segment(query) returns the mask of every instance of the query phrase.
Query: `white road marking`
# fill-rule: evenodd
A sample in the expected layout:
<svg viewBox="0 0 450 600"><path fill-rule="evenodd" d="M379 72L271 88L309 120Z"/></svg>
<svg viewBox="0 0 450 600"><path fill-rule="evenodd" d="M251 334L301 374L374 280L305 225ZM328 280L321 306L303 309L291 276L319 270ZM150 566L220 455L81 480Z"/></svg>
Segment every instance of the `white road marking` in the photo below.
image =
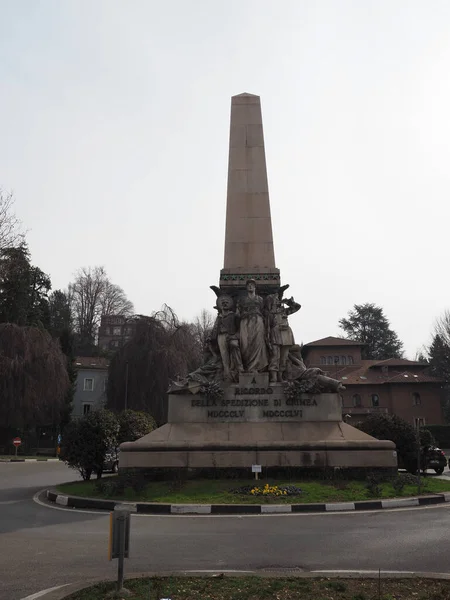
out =
<svg viewBox="0 0 450 600"><path fill-rule="evenodd" d="M22 600L35 600L51 592L65 587L72 584L68 583L68 584L64 584L59 586L57 586L40 591L34 594L33 594L21 599Z"/></svg>
<svg viewBox="0 0 450 600"><path fill-rule="evenodd" d="M192 570L184 570L179 572L182 573L219 573L217 574L224 573L257 573L257 571L253 570L247 570L227 569L223 569L219 568L218 569L214 569Z"/></svg>

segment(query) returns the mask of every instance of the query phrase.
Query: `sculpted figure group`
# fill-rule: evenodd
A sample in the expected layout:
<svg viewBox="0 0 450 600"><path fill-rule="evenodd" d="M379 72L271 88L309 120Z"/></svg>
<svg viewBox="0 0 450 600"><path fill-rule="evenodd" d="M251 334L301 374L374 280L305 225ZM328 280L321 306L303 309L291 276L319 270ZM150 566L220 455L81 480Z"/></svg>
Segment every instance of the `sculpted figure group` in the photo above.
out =
<svg viewBox="0 0 450 600"><path fill-rule="evenodd" d="M188 381L202 383L214 380L236 382L241 372L269 372L269 378L271 383L300 379L308 380L312 389L323 391L340 391L343 386L339 381L326 377L320 369L307 369L302 360L299 346L295 345L294 337L288 322L288 316L298 311L301 307L293 298L285 299L283 295L288 286L284 286L276 293L269 295L264 299L256 293L256 281L249 279L246 285L246 293L238 298L236 304L230 295L221 293L217 288L213 288L218 295L216 306L218 315L209 339L204 365L188 376Z"/></svg>

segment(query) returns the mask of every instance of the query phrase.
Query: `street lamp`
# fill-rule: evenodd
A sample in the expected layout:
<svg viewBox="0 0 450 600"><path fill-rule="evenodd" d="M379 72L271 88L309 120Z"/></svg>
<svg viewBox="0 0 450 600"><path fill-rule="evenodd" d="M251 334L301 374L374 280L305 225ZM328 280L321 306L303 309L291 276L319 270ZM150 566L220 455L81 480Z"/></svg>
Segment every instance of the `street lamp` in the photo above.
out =
<svg viewBox="0 0 450 600"><path fill-rule="evenodd" d="M125 394L124 405L124 409L127 410L128 398L128 379L129 369L129 365L128 361L126 361L125 370Z"/></svg>

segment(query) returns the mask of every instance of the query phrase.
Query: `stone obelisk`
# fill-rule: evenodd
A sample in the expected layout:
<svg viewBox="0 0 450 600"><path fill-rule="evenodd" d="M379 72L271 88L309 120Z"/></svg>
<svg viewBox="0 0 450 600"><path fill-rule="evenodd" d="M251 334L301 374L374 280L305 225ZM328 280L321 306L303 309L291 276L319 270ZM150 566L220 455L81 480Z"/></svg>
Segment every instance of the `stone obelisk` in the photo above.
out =
<svg viewBox="0 0 450 600"><path fill-rule="evenodd" d="M148 472L153 477L158 469L196 473L200 476L231 468L250 475L251 465L262 465L265 470L274 467L276 473L285 468L382 468L396 471L397 460L393 442L377 440L343 422L340 396L337 392L315 390L301 382L307 370L297 353L288 354L292 375L288 394L285 382L269 381L270 365L248 368L259 360L261 364L267 337L280 322L286 337L287 315L295 313L281 307L280 275L275 263L260 100L258 96L245 93L232 97L224 265L220 277L220 288L211 286L217 296L218 315L203 365L182 380L171 382L168 399L168 422L136 441L121 444L119 472ZM284 342L281 335L271 337L271 345L294 348L294 342ZM240 350L244 370L229 358L232 352L239 356ZM225 377L225 364L230 375L232 366L239 377ZM256 284L244 291L248 279L254 279ZM290 309L295 304L292 299L283 303ZM308 373L314 378L328 379L317 373ZM244 342L249 360L245 361ZM237 304L236 312L229 308Z"/></svg>
<svg viewBox="0 0 450 600"><path fill-rule="evenodd" d="M227 200L224 263L220 276L220 286L222 290L244 287L247 279L252 278L257 281L258 288L267 291L280 286L280 275L275 263L264 141L260 97L252 94L244 93L232 97L231 108Z"/></svg>

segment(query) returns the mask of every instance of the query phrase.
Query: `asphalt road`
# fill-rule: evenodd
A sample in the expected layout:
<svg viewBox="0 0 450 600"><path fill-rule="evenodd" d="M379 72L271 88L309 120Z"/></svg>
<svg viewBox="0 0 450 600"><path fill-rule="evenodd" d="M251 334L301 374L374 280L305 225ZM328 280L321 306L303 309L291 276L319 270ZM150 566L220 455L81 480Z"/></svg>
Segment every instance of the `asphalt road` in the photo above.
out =
<svg viewBox="0 0 450 600"><path fill-rule="evenodd" d="M365 513L233 517L229 516L202 517L178 516L133 516L131 530L131 558L126 561L126 572L205 570L362 569L450 572L450 506L433 508ZM59 463L0 463L0 600L18 600L45 588L99 577L112 578L116 577L117 561L108 562L107 557L109 518L104 514L90 514L44 507L33 502L32 497L37 491L60 482L74 480L77 474Z"/></svg>

